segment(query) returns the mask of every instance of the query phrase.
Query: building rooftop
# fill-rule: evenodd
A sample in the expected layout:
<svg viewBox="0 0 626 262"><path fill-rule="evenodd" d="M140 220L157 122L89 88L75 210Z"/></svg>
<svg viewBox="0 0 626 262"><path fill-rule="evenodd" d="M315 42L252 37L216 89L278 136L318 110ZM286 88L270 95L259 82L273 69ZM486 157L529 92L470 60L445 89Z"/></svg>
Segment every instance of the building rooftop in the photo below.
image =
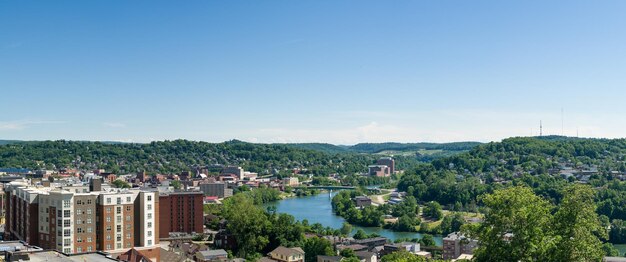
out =
<svg viewBox="0 0 626 262"><path fill-rule="evenodd" d="M218 249L216 250L207 250L198 252L202 257L207 258L218 256L226 256L229 254L223 249Z"/></svg>
<svg viewBox="0 0 626 262"><path fill-rule="evenodd" d="M105 255L101 253L95 253L83 254L68 256L55 251L45 251L43 252L38 252L29 254L30 261L33 262L83 262L87 261L92 262L107 262L118 261Z"/></svg>

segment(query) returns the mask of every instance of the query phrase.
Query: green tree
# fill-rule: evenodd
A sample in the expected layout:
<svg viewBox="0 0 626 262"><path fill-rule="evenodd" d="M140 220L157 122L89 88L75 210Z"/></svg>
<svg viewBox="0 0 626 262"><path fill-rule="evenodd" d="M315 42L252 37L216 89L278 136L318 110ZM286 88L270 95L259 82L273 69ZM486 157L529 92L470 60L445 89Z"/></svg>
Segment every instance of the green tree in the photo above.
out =
<svg viewBox="0 0 626 262"><path fill-rule="evenodd" d="M175 189L180 189L181 187L182 186L180 181L176 180L172 180L170 183L171 186Z"/></svg>
<svg viewBox="0 0 626 262"><path fill-rule="evenodd" d="M513 187L505 189L497 190L492 194L487 195L483 200L487 210L484 221L472 235L480 240L480 245L475 251L475 261L541 261L548 256L548 252L554 245L553 240L549 234L548 230L552 217L550 213L551 205L546 201L535 195L530 188L523 187Z"/></svg>
<svg viewBox="0 0 626 262"><path fill-rule="evenodd" d="M603 244L602 245L602 252L604 256L612 256L616 257L620 255L619 250L612 245L614 244L609 243L605 243Z"/></svg>
<svg viewBox="0 0 626 262"><path fill-rule="evenodd" d="M401 251L397 252L394 252L390 254L386 255L381 258L381 262L423 262L427 261L426 258L415 255L410 253L406 251Z"/></svg>
<svg viewBox="0 0 626 262"><path fill-rule="evenodd" d="M349 248L345 248L340 251L340 256L348 258L355 257L356 257L354 250L353 250Z"/></svg>
<svg viewBox="0 0 626 262"><path fill-rule="evenodd" d="M554 229L557 236L556 251L552 253L555 257L555 261L599 261L603 256L602 243L598 237L607 238L606 228L602 228L598 215L595 211L596 207L594 203L594 193L590 186L582 185L573 185L566 188L563 193L564 197L557 211L554 216Z"/></svg>
<svg viewBox="0 0 626 262"><path fill-rule="evenodd" d="M129 188L131 187L130 184L122 180L118 179L117 179L112 183L114 187L119 188Z"/></svg>
<svg viewBox="0 0 626 262"><path fill-rule="evenodd" d="M321 238L316 237L312 237L305 240L303 246L303 250L305 253L305 261L309 262L313 262L317 261L317 255L326 255L331 256L335 254L331 244L328 240Z"/></svg>
<svg viewBox="0 0 626 262"><path fill-rule="evenodd" d="M346 222L344 222L341 227L340 231L342 235L349 235L352 231L352 225Z"/></svg>
<svg viewBox="0 0 626 262"><path fill-rule="evenodd" d="M263 210L254 204L251 198L242 194L237 194L225 200L223 204L224 218L228 221L227 228L237 242L236 256L246 258L254 256L258 252L264 249L269 243L269 237L271 229L271 224L267 216Z"/></svg>
<svg viewBox="0 0 626 262"><path fill-rule="evenodd" d="M359 228L355 234L354 234L353 238L358 239L363 239L368 238L368 236L365 232L364 230L360 229Z"/></svg>
<svg viewBox="0 0 626 262"><path fill-rule="evenodd" d="M424 246L428 246L433 247L431 246L436 246L436 243L433 236L429 234L423 234L421 239L419 240L420 244Z"/></svg>
<svg viewBox="0 0 626 262"><path fill-rule="evenodd" d="M415 231L415 219L406 214L401 217L398 220L394 225L395 229L399 231L404 231L411 232Z"/></svg>
<svg viewBox="0 0 626 262"><path fill-rule="evenodd" d="M441 205L437 202L435 201L431 201L426 204L423 210L424 215L431 218L435 220L440 220L443 216L442 209Z"/></svg>
<svg viewBox="0 0 626 262"><path fill-rule="evenodd" d="M446 215L443 219L441 224L440 225L441 233L445 235L454 232L456 232L460 230L462 225L465 224L465 220L462 214L457 212L454 213L449 215Z"/></svg>

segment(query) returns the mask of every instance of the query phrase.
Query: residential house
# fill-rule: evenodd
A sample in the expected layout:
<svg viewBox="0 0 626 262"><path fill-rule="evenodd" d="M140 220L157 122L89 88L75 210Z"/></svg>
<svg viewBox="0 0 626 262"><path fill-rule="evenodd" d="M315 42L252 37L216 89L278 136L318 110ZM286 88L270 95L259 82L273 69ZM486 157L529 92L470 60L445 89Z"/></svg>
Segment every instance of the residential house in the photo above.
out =
<svg viewBox="0 0 626 262"><path fill-rule="evenodd" d="M359 208L369 206L372 204L372 200L369 197L365 196L358 196L353 199L355 203L355 206Z"/></svg>
<svg viewBox="0 0 626 262"><path fill-rule="evenodd" d="M211 250L201 251L196 253L195 261L198 262L205 262L220 261L224 261L228 259L228 255L226 251L223 249L219 249L217 250Z"/></svg>
<svg viewBox="0 0 626 262"><path fill-rule="evenodd" d="M298 247L292 248L288 248L283 246L279 246L268 254L268 257L275 260L285 262L304 262L305 257L305 253L302 249Z"/></svg>
<svg viewBox="0 0 626 262"><path fill-rule="evenodd" d="M377 262L377 254L373 252L363 251L357 251L359 252L355 252L356 257L360 259L363 262Z"/></svg>

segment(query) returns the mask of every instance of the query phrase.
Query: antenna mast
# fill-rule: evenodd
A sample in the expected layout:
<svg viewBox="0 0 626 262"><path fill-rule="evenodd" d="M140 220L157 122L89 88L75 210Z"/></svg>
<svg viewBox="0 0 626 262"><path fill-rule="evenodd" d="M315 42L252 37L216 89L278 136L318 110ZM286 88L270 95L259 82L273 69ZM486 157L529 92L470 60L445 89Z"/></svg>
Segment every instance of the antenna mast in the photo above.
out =
<svg viewBox="0 0 626 262"><path fill-rule="evenodd" d="M539 135L541 138L542 134L542 122L540 119L540 131Z"/></svg>

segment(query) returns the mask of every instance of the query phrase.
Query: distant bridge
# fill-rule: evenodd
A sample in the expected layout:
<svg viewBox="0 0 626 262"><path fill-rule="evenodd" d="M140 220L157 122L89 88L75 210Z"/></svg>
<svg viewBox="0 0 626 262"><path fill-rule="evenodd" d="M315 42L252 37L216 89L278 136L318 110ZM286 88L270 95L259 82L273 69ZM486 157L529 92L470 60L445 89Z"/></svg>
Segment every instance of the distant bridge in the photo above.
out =
<svg viewBox="0 0 626 262"><path fill-rule="evenodd" d="M351 189L355 189L355 187L353 186L299 186L297 187L293 187L296 189L321 189L332 190Z"/></svg>

